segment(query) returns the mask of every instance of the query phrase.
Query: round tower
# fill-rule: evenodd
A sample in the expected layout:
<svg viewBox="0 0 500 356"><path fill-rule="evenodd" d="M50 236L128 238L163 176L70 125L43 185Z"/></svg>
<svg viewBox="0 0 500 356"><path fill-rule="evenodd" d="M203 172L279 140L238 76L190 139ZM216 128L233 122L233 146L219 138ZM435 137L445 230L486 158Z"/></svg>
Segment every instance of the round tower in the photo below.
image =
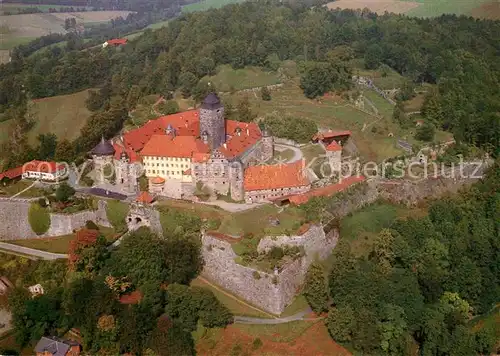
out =
<svg viewBox="0 0 500 356"><path fill-rule="evenodd" d="M200 130L200 137L206 133L208 137L208 143L211 149L217 149L225 142L226 138L224 114L224 108L218 97L215 93L210 93L204 100L201 106L199 114Z"/></svg>
<svg viewBox="0 0 500 356"><path fill-rule="evenodd" d="M262 131L261 148L261 158L260 156L261 161L267 161L271 159L274 155L274 141L273 137L266 128Z"/></svg>
<svg viewBox="0 0 500 356"><path fill-rule="evenodd" d="M231 198L236 201L240 201L244 199L244 188L243 184L244 178L244 170L242 162L240 160L236 160L232 162L231 161L229 173L230 179L230 188Z"/></svg>

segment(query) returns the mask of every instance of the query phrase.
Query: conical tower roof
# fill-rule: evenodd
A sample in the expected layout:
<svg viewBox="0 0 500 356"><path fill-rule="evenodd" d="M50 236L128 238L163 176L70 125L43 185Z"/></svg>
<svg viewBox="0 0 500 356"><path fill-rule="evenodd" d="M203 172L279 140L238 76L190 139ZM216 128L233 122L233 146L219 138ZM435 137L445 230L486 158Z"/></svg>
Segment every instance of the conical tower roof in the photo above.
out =
<svg viewBox="0 0 500 356"><path fill-rule="evenodd" d="M96 146L92 149L91 154L98 156L109 156L114 155L115 151L114 147L113 146L110 142L111 141L105 140L102 136L101 142Z"/></svg>
<svg viewBox="0 0 500 356"><path fill-rule="evenodd" d="M204 109L215 109L221 107L222 105L220 100L216 93L212 92L205 97L201 106Z"/></svg>

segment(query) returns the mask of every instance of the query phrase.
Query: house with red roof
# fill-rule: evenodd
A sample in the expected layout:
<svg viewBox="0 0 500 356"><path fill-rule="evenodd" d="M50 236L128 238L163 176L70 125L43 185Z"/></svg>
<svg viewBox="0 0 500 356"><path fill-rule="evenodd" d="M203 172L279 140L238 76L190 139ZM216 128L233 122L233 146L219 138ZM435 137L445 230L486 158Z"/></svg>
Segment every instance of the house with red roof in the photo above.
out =
<svg viewBox="0 0 500 356"><path fill-rule="evenodd" d="M112 39L107 41L103 43L102 47L105 48L109 46L113 47L122 46L128 43L128 39L124 38L119 38L117 39Z"/></svg>
<svg viewBox="0 0 500 356"><path fill-rule="evenodd" d="M310 183L308 179L304 159L296 162L287 164L251 166L245 170L244 179L245 201L248 203L262 202L272 200L279 197L304 193L310 190Z"/></svg>
<svg viewBox="0 0 500 356"><path fill-rule="evenodd" d="M67 171L66 167L64 164L53 162L34 160L26 163L22 166L22 178L27 179L39 179L49 181L54 181L64 179L66 175Z"/></svg>

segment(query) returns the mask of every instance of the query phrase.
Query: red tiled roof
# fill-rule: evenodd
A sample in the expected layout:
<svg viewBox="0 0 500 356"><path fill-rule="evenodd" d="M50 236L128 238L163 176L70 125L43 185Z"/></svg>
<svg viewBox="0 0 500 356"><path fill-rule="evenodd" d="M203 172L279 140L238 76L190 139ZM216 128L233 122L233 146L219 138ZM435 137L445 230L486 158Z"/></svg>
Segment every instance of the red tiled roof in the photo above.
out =
<svg viewBox="0 0 500 356"><path fill-rule="evenodd" d="M123 295L119 298L119 302L122 304L136 304L140 302L142 298L142 293L138 290L136 290L128 294Z"/></svg>
<svg viewBox="0 0 500 356"><path fill-rule="evenodd" d="M333 141L326 147L326 150L331 151L341 151L342 149L342 148L337 142Z"/></svg>
<svg viewBox="0 0 500 356"><path fill-rule="evenodd" d="M153 203L154 199L148 192L144 191L135 199L139 202L147 204Z"/></svg>
<svg viewBox="0 0 500 356"><path fill-rule="evenodd" d="M62 164L57 164L56 162L50 161L51 162L34 160L32 161L24 164L22 168L23 172L23 173L29 171L33 172L54 173L65 168L66 167Z"/></svg>
<svg viewBox="0 0 500 356"><path fill-rule="evenodd" d="M158 176L153 178L152 177L151 182L154 184L161 184L165 183L165 179L161 177Z"/></svg>
<svg viewBox="0 0 500 356"><path fill-rule="evenodd" d="M335 193L342 191L355 184L364 181L366 177L360 176L352 176L344 179L339 183L330 185L324 187L311 190L308 192L296 195L291 196L289 199L291 203L298 205L305 203L312 197L325 196L329 196Z"/></svg>
<svg viewBox="0 0 500 356"><path fill-rule="evenodd" d="M119 39L112 39L107 41L108 45L123 45L127 43L128 41L129 40L125 38L121 38Z"/></svg>
<svg viewBox="0 0 500 356"><path fill-rule="evenodd" d="M250 166L245 170L244 183L244 187L245 191L284 188L305 186L310 184L304 173L304 161L299 161L294 163L278 165L272 165Z"/></svg>
<svg viewBox="0 0 500 356"><path fill-rule="evenodd" d="M158 135L166 135L166 129L170 124L175 130L176 138L187 136L199 137L199 114L197 109L185 112L164 116L148 122L140 128L132 130L123 134L123 140L126 147L137 152L143 149L153 136ZM262 137L261 132L257 124L253 123L246 123L230 120L225 120L225 125L226 133L229 137L225 144L217 149L227 158L233 158L239 156L256 143ZM197 159L201 162L205 162L208 158L200 155ZM208 150L202 149L200 153L208 153ZM241 130L239 136L236 131L237 127ZM146 154L141 151L141 155Z"/></svg>
<svg viewBox="0 0 500 356"><path fill-rule="evenodd" d="M352 132L348 130L340 131L336 131L328 130L330 131L320 132L316 134L312 137L312 140L320 140L344 136L351 136Z"/></svg>
<svg viewBox="0 0 500 356"><path fill-rule="evenodd" d="M117 144L113 144L115 151L114 157L116 160L120 160L121 158L122 153L124 152L128 155L130 163L140 162L142 161L140 155L138 154L133 150L129 148L126 148L121 145Z"/></svg>
<svg viewBox="0 0 500 356"><path fill-rule="evenodd" d="M256 123L246 123L230 120L225 120L226 134L231 136L219 150L226 158L233 158L239 156L256 143L262 136L260 129ZM237 128L241 129L240 134L235 133Z"/></svg>
<svg viewBox="0 0 500 356"><path fill-rule="evenodd" d="M185 171L184 170L183 175L191 175L191 169L189 169Z"/></svg>
<svg viewBox="0 0 500 356"><path fill-rule="evenodd" d="M194 153L193 156L193 162L202 163L207 162L210 158L210 154L206 153Z"/></svg>
<svg viewBox="0 0 500 356"><path fill-rule="evenodd" d="M199 136L199 129L198 110L192 110L184 112L160 117L157 119L148 121L146 124L139 128L130 131L123 134L123 140L127 148L133 149L135 151L140 151L150 139L154 135L158 135L165 134L166 127L170 124L175 130L177 136Z"/></svg>
<svg viewBox="0 0 500 356"><path fill-rule="evenodd" d="M23 167L17 167L0 173L0 180L4 179L5 178L12 179L17 178L21 176L23 172Z"/></svg>
<svg viewBox="0 0 500 356"><path fill-rule="evenodd" d="M142 156L176 157L191 158L194 153L208 153L209 149L207 145L200 140L195 138L194 136L177 136L173 137L172 135L153 135L141 151Z"/></svg>

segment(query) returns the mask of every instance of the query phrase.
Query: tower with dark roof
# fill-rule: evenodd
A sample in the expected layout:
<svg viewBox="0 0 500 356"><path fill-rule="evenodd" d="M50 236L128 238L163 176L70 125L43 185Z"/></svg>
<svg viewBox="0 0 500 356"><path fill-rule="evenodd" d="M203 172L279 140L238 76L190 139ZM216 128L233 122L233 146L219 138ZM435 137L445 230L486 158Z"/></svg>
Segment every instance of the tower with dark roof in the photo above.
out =
<svg viewBox="0 0 500 356"><path fill-rule="evenodd" d="M210 93L204 99L199 112L200 132L200 137L206 134L207 136L207 142L212 150L219 148L226 140L225 124L224 117L224 108L216 93Z"/></svg>
<svg viewBox="0 0 500 356"><path fill-rule="evenodd" d="M94 167L96 174L97 183L103 183L105 180L105 176L104 172L113 169L113 159L115 152L114 148L110 141L106 140L102 136L101 142L92 149L90 153L92 156ZM108 169L105 168L108 167Z"/></svg>

